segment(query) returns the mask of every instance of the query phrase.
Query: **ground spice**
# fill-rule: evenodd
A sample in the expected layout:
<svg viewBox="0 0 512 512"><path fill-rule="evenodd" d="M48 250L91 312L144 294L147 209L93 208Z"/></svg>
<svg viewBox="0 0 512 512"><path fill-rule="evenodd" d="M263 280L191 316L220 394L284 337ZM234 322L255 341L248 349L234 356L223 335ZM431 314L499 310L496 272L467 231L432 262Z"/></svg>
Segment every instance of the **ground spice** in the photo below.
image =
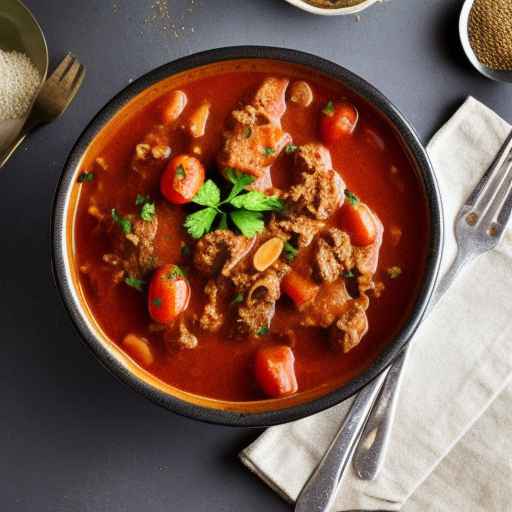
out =
<svg viewBox="0 0 512 512"><path fill-rule="evenodd" d="M6 120L21 119L27 111L40 84L41 78L38 71L30 60L25 54L14 51L9 52L0 49L0 121Z"/></svg>
<svg viewBox="0 0 512 512"><path fill-rule="evenodd" d="M496 70L512 70L512 0L475 0L469 15L469 40L472 48L478 60L487 67Z"/></svg>
<svg viewBox="0 0 512 512"><path fill-rule="evenodd" d="M319 7L332 8L338 8L349 7L357 5L363 2L365 0L306 0L306 2Z"/></svg>

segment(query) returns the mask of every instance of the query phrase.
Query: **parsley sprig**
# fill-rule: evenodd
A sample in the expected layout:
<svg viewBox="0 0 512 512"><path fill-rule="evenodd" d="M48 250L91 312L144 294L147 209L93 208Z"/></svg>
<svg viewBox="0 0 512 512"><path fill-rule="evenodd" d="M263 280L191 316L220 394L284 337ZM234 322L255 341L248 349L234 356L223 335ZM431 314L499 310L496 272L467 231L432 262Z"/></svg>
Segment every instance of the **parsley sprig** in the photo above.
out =
<svg viewBox="0 0 512 512"><path fill-rule="evenodd" d="M200 238L210 231L217 216L221 216L217 229L228 229L228 218L244 236L252 237L264 230L263 211L277 211L283 208L283 202L276 196L269 196L257 191L250 191L242 192L254 181L254 177L239 172L230 168L226 168L225 175L232 184L231 190L225 199L221 201L221 192L216 183L211 180L206 181L191 201L205 207L187 216L184 225L191 237L196 239Z"/></svg>
<svg viewBox="0 0 512 512"><path fill-rule="evenodd" d="M156 214L156 206L149 196L145 196L140 194L137 194L135 202L136 206L141 206L140 215L141 219L147 222L151 222Z"/></svg>

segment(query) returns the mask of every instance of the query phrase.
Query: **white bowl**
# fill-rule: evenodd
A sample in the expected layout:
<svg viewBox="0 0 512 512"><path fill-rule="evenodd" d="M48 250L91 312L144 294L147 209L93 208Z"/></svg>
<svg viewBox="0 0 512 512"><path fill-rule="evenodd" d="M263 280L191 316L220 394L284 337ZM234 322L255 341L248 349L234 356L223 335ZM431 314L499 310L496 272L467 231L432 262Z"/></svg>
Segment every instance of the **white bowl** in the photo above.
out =
<svg viewBox="0 0 512 512"><path fill-rule="evenodd" d="M284 0L288 3L298 8L313 14L328 16L346 15L358 13L369 7L380 0L366 0L354 6L338 8L326 8L314 6L303 0Z"/></svg>

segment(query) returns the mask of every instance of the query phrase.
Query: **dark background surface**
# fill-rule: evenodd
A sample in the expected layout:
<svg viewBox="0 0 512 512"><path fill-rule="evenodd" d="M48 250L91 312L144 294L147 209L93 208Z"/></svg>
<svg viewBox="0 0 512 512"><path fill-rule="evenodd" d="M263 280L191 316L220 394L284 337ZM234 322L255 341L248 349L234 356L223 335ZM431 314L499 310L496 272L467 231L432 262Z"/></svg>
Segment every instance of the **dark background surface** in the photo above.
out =
<svg viewBox="0 0 512 512"><path fill-rule="evenodd" d="M294 48L315 53L348 67L381 89L413 123L424 142L470 93L512 121L511 87L481 78L465 60L458 41L457 18L461 0L395 0L374 6L359 17L320 18L299 11L280 0L169 0L169 18L161 16L151 0L26 0L46 32L53 67L70 50L87 66L88 73L80 94L63 118L32 135L0 174L2 251L0 272L2 343L0 367L1 396L0 443L0 509L7 512L32 511L150 512L163 511L283 511L291 509L241 466L236 457L238 452L260 432L206 425L185 419L160 409L124 387L97 363L74 331L52 283L49 268L49 221L53 193L66 156L82 129L104 103L131 80L165 62L202 50L238 44L264 44Z"/></svg>

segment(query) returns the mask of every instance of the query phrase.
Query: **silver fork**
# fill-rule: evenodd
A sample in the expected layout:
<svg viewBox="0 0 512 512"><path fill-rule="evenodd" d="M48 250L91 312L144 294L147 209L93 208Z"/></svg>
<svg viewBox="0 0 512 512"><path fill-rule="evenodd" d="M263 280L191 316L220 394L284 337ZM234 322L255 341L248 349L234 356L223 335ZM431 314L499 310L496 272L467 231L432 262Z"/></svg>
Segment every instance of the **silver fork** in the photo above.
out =
<svg viewBox="0 0 512 512"><path fill-rule="evenodd" d="M455 259L439 283L429 308L434 306L450 286L463 267L476 257L496 247L502 238L511 215L512 207L512 132L510 133L493 163L472 192L456 217L454 228L458 249ZM357 475L364 480L372 480L376 478L384 462L394 417L401 380L402 371L408 352L408 346L391 367L381 392L371 412L353 458L353 466Z"/></svg>
<svg viewBox="0 0 512 512"><path fill-rule="evenodd" d="M328 510L334 499L342 477L356 443L359 439L353 461L356 472L363 480L375 478L383 462L393 418L399 386L401 373L407 353L406 348L392 366L364 388L356 397L337 434L312 475L305 485L297 499L295 508L296 512L324 512ZM454 229L458 247L456 258L439 284L431 303L430 308L434 306L449 287L464 265L476 257L496 247L503 235L512 211L512 133L511 131L492 165L479 182L456 217Z"/></svg>
<svg viewBox="0 0 512 512"><path fill-rule="evenodd" d="M81 85L85 75L85 68L75 57L68 53L49 78L44 83L36 99L32 110L27 120L20 133L16 138L0 156L0 169L4 165L17 148L30 132L40 126L51 122L58 118L67 108L77 93Z"/></svg>

